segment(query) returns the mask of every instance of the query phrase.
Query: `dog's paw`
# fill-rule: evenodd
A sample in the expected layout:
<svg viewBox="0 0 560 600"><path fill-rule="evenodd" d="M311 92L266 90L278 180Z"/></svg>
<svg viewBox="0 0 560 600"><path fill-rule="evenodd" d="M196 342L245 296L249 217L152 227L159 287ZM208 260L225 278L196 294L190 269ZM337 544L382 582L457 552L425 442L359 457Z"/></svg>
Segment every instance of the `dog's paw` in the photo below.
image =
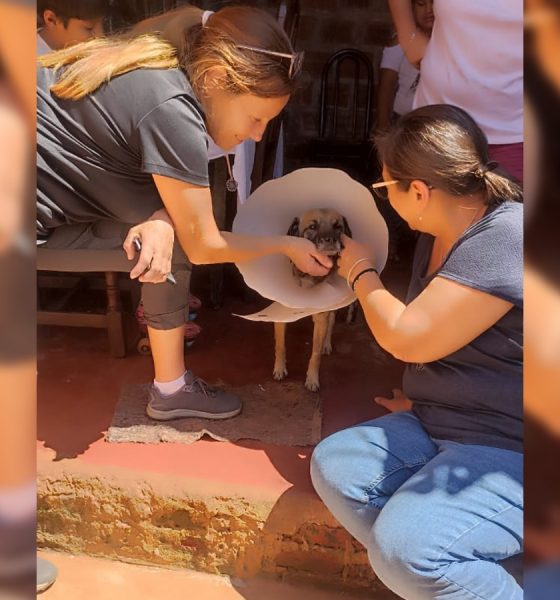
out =
<svg viewBox="0 0 560 600"><path fill-rule="evenodd" d="M308 374L306 379L305 386L306 389L312 392L318 392L320 388L320 386L318 376L314 375Z"/></svg>
<svg viewBox="0 0 560 600"><path fill-rule="evenodd" d="M273 377L276 381L280 381L286 378L288 374L288 373L287 369L285 365L281 365L274 368L273 373Z"/></svg>
<svg viewBox="0 0 560 600"><path fill-rule="evenodd" d="M322 355L329 355L332 353L333 349L332 343L330 342L325 341L322 348Z"/></svg>

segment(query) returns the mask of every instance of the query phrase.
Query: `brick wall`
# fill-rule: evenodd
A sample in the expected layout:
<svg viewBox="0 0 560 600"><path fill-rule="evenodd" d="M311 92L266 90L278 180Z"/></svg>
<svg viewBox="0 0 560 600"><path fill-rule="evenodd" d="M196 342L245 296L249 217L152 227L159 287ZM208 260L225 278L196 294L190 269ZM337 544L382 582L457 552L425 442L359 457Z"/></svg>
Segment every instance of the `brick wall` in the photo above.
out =
<svg viewBox="0 0 560 600"><path fill-rule="evenodd" d="M297 166L297 149L306 141L318 135L321 72L326 62L333 53L343 48L354 48L363 51L373 62L375 83L378 77L378 68L383 47L390 42L393 32L386 0L300 0L301 17L296 42L297 49L305 51L304 71L301 89L296 93L287 110L285 119L287 167L291 169ZM349 122L343 120L349 116L351 99L349 88L345 86L345 76L353 74L347 69L342 69L341 110L342 121L340 131L349 131Z"/></svg>

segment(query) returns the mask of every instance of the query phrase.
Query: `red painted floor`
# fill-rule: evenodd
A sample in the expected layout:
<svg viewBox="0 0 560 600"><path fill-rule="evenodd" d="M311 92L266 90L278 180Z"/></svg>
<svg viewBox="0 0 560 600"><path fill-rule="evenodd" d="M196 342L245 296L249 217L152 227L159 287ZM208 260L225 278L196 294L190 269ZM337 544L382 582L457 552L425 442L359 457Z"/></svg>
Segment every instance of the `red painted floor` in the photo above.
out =
<svg viewBox="0 0 560 600"><path fill-rule="evenodd" d="M365 600L366 594L360 596L343 591L316 589L304 586L297 586L271 581L253 579L248 581L190 571L155 568L128 564L84 556L74 556L51 552L40 554L57 566L59 573L58 578L54 585L40 596L46 600L120 600L124 597L132 598L136 600L181 600L188 598L205 600L286 600Z"/></svg>
<svg viewBox="0 0 560 600"><path fill-rule="evenodd" d="M310 448L278 447L251 441L236 444L202 440L191 445L167 444L151 445L106 443L104 439L122 384L149 382L153 376L150 357L139 356L133 348L126 359L114 359L108 356L106 334L102 330L41 327L38 334L38 437L41 454L56 461L74 459L93 465L103 465L262 488L279 495L293 487L301 491L311 491L309 472ZM373 403L373 397L399 386L402 366L377 348L362 319L348 326L341 320L336 325L333 339L335 348L333 355L324 358L321 369L322 389L320 393L324 406L323 437L341 428L384 414L384 409ZM251 313L257 307L229 294L223 309L212 311L206 301L197 321L204 331L191 349L187 350L188 366L211 383L219 379L227 385L264 384L272 379L273 353L273 330L271 324L253 323L231 316L232 312ZM303 383L311 340L311 319L289 325L287 337L289 380ZM403 271L384 275L388 286L402 294ZM205 294L194 288L205 300Z"/></svg>

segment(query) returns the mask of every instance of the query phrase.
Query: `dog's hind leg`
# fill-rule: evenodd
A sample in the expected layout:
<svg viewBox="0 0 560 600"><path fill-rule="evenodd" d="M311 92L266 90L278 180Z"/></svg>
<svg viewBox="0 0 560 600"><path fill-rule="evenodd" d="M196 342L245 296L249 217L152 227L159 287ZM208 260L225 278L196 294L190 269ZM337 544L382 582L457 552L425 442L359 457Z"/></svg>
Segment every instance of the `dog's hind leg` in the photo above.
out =
<svg viewBox="0 0 560 600"><path fill-rule="evenodd" d="M275 360L273 374L274 379L279 381L285 378L288 374L286 366L286 352L285 339L286 323L279 323L275 322L274 325L275 351Z"/></svg>
<svg viewBox="0 0 560 600"><path fill-rule="evenodd" d="M315 392L319 390L320 386L319 381L319 370L323 346L328 329L329 319L329 313L326 312L313 315L314 328L313 335L313 343L312 354L309 362L306 379L305 386L308 390Z"/></svg>

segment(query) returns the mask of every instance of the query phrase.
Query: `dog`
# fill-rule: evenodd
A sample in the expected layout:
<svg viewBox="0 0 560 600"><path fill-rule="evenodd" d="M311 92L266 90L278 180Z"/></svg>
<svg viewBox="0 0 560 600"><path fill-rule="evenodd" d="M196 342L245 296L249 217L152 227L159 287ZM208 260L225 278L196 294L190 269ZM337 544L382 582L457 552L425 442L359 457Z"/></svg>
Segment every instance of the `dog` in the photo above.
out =
<svg viewBox="0 0 560 600"><path fill-rule="evenodd" d="M293 273L300 286L307 288L317 285L337 269L337 258L343 248L341 238L342 234L353 237L347 221L339 212L329 209L314 209L304 213L294 219L286 235L306 238L313 242L319 251L333 258L333 266L328 274L324 276L312 276L302 272L292 263ZM316 392L320 389L319 374L320 361L323 354L329 355L332 351L332 335L335 319L335 311L330 311L312 315L314 326L312 352L308 366L306 377L305 386L309 391ZM285 340L286 324L275 322L274 326L275 342L275 360L273 374L275 380L279 381L287 377Z"/></svg>

